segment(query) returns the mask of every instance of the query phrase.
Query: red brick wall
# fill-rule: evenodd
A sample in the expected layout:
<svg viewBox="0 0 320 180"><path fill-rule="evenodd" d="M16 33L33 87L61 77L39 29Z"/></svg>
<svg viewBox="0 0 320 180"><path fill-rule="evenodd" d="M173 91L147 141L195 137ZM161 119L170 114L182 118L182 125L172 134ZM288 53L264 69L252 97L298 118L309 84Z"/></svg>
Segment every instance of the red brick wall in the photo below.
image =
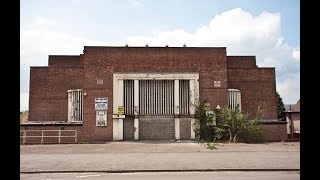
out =
<svg viewBox="0 0 320 180"><path fill-rule="evenodd" d="M85 143L86 142L110 141L112 141L113 137L112 132L113 134L113 128L112 130L113 125L112 112L112 94L109 89L100 89L102 88L92 89L86 88L86 86L84 86L85 92L87 92L87 96L84 97L83 112L83 123L84 133L83 135ZM98 97L106 97L108 98L108 102L107 121L107 126L100 127L96 127L96 119L95 102L95 98L97 98Z"/></svg>
<svg viewBox="0 0 320 180"><path fill-rule="evenodd" d="M285 122L284 124L263 124L262 127L263 140L268 141L278 141L287 140L287 129L286 131L287 126Z"/></svg>
<svg viewBox="0 0 320 180"><path fill-rule="evenodd" d="M85 47L84 52L84 71L85 77L84 81L85 89L104 89L107 91L108 97L112 98L112 78L114 72L126 73L130 72L141 73L146 73L150 72L159 73L191 73L198 72L200 77L200 101L207 99L214 107L219 104L222 107L227 104L227 82L226 59L226 48L179 48L135 47L126 48L124 47ZM215 88L213 81L215 80L221 80L221 88ZM103 79L104 83L103 85L97 85L96 80L99 79ZM110 109L112 109L112 103L110 103Z"/></svg>
<svg viewBox="0 0 320 180"><path fill-rule="evenodd" d="M256 64L256 57L254 56L227 56L227 68L253 68L257 67Z"/></svg>
<svg viewBox="0 0 320 180"><path fill-rule="evenodd" d="M51 67L82 67L83 65L83 59L78 55L49 55L48 61L48 65Z"/></svg>
<svg viewBox="0 0 320 180"><path fill-rule="evenodd" d="M146 73L150 72L159 73L182 73L199 72L200 76L200 100L207 99L214 107L218 104L223 107L227 102L227 91L226 52L226 48L147 48L143 47L137 48L113 47L85 47L84 52L84 90L88 93L84 103L84 126L87 131L86 140L93 140L92 134L103 139L112 140L112 134L113 84L113 73L118 72L129 73L127 72ZM94 97L107 97L109 101L108 112L108 126L101 131L95 127ZM213 80L221 80L222 88L213 88ZM97 84L97 79L103 80L103 84Z"/></svg>
<svg viewBox="0 0 320 180"><path fill-rule="evenodd" d="M256 111L257 106L260 105L264 110L263 118L276 119L275 78L274 68L255 68L255 57L228 57L228 62L226 55L226 48L208 48L188 47L182 48L148 47L91 47L88 46L84 48L84 53L79 56L49 56L49 67L31 67L30 74L30 92L29 121L44 121L67 120L67 90L82 88L87 95L84 99L83 130L81 136L82 142L112 141L112 137L113 83L113 73L117 72L122 73L127 73L131 72L140 73L191 73L198 72L200 77L199 81L200 101L208 100L213 108L218 104L222 107L227 105L227 88L234 88L240 89L242 93L242 105L243 109L251 113ZM96 127L94 100L98 97L108 97L107 127ZM221 87L214 87L213 81L221 81ZM97 80L103 80L103 84L97 84ZM242 63L246 69L238 68Z"/></svg>
<svg viewBox="0 0 320 180"><path fill-rule="evenodd" d="M259 105L263 111L260 117L262 119L277 119L277 110L276 97L275 92L276 94L275 69L273 68L252 68L248 69L248 68L243 69L239 68L229 68L228 71L228 88L240 89L241 93L241 102L242 110L250 113L252 118L254 116Z"/></svg>
<svg viewBox="0 0 320 180"><path fill-rule="evenodd" d="M51 67L31 67L30 72L30 80L29 103L29 121L63 121L61 120L67 121L67 91L71 89L78 89L83 87L83 83L82 79L83 75L83 68L73 68Z"/></svg>

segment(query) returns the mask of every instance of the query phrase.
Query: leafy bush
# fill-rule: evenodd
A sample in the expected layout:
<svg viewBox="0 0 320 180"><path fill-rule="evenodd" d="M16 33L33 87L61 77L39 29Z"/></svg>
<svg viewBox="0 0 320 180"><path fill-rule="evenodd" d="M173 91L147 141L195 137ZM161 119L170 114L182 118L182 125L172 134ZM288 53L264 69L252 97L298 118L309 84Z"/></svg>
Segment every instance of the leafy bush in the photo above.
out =
<svg viewBox="0 0 320 180"><path fill-rule="evenodd" d="M238 140L238 135L242 132L246 125L246 122L245 122L247 118L245 114L241 113L239 109L238 108L234 109L233 109L226 107L223 110L222 108L221 119L221 125L227 128L229 135L229 142L237 142Z"/></svg>
<svg viewBox="0 0 320 180"><path fill-rule="evenodd" d="M196 111L195 118L199 120L195 124L195 129L196 137L198 137L202 140L210 141L221 140L229 139L229 141L234 143L240 140L244 142L255 142L261 140L262 136L262 130L260 125L257 120L258 115L261 111L259 107L255 119L251 120L248 119L248 114L245 114L237 108L233 109L226 107L221 110L215 110L217 123L217 126L208 125L212 117L206 115L204 108L205 101L196 107Z"/></svg>
<svg viewBox="0 0 320 180"><path fill-rule="evenodd" d="M215 128L214 134L215 140L224 140L228 138L228 130L226 128L216 127Z"/></svg>
<svg viewBox="0 0 320 180"><path fill-rule="evenodd" d="M23 123L29 122L28 121L28 110L20 112L20 124Z"/></svg>
<svg viewBox="0 0 320 180"><path fill-rule="evenodd" d="M243 130L239 137L240 140L247 143L253 142L257 142L262 140L262 131L261 126L258 121L254 120L249 120L246 126Z"/></svg>
<svg viewBox="0 0 320 180"><path fill-rule="evenodd" d="M261 127L257 121L257 116L255 119L251 120L248 119L248 114L245 114L241 112L238 108L233 109L226 107L222 110L221 117L221 125L225 127L227 127L227 129L229 136L229 142L234 142L232 143L238 142L239 138L245 142L252 142L261 140L262 135L262 131ZM261 112L260 108L258 106L258 110L256 116Z"/></svg>

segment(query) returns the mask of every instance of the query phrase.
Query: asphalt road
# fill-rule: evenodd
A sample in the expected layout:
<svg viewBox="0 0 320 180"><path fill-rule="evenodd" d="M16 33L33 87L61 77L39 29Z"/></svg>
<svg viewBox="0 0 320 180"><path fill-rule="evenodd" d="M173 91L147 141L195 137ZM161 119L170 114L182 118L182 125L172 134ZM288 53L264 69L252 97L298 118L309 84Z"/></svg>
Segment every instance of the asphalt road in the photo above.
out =
<svg viewBox="0 0 320 180"><path fill-rule="evenodd" d="M147 180L154 179L158 180L162 179L177 180L213 180L228 180L232 179L241 180L294 180L300 180L300 172L287 172L283 171L279 172L239 172L237 171L233 172L227 171L222 172L153 172L131 173L60 173L20 174L20 179L23 180L82 180L103 180L107 179L120 180L124 180L128 179L133 180Z"/></svg>

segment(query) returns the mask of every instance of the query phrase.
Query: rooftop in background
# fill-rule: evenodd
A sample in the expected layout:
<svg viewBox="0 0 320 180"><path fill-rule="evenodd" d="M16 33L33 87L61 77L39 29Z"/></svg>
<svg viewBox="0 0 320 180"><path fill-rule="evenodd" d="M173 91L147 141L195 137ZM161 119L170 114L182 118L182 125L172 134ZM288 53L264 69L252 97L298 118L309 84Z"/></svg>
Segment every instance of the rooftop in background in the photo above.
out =
<svg viewBox="0 0 320 180"><path fill-rule="evenodd" d="M297 100L299 101L295 104L292 104L284 105L285 109L285 112L300 112L300 100Z"/></svg>

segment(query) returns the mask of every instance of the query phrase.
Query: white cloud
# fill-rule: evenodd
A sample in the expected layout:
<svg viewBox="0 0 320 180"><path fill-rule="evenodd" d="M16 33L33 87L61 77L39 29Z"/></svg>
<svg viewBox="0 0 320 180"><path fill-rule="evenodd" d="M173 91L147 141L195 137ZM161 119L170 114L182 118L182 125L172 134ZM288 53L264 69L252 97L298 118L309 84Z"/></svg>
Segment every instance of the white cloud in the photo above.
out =
<svg viewBox="0 0 320 180"><path fill-rule="evenodd" d="M295 60L300 61L300 50L298 49L299 50L295 50L292 52L292 56Z"/></svg>
<svg viewBox="0 0 320 180"><path fill-rule="evenodd" d="M58 26L56 25L58 24L54 21L47 18L41 17L36 17L35 22L32 24L31 24L29 28L38 28L43 27L50 28Z"/></svg>
<svg viewBox="0 0 320 180"><path fill-rule="evenodd" d="M300 88L299 84L300 80L300 75L296 74L295 75L284 78L280 85L277 86L277 89L280 94L281 92L281 97L284 98L292 100L288 103L286 104L295 104L300 98ZM291 93L291 92L295 92L296 93ZM297 83L298 81L298 85Z"/></svg>
<svg viewBox="0 0 320 180"><path fill-rule="evenodd" d="M20 111L23 111L28 109L29 103L29 93L20 93Z"/></svg>
<svg viewBox="0 0 320 180"><path fill-rule="evenodd" d="M182 29L176 29L168 31L154 31L151 36L139 36L127 37L126 41L130 45L142 46L146 44L153 46L165 46L165 44L169 44L169 46L177 46L181 47L184 43L188 46L208 46L213 47L218 46L227 47L227 51L228 55L256 55L258 67L276 67L277 85L277 89L284 101L284 103L295 103L300 97L300 77L300 65L296 61L299 56L301 50L294 50L298 48L292 47L286 43L281 35L281 18L279 13L273 13L263 12L256 17L240 8L235 8L217 15L206 25L199 27L193 32L187 32Z"/></svg>
<svg viewBox="0 0 320 180"><path fill-rule="evenodd" d="M29 66L47 66L48 55L53 54L67 55L78 54L82 54L83 46L92 45L122 45L128 42L129 46L134 45L143 46L147 44L150 46L164 46L167 44L180 47L184 44L188 46L226 46L228 55L256 55L258 67L276 67L277 90L283 99L284 103L291 104L295 103L300 97L300 64L299 66L300 52L299 47L292 47L286 43L281 35L281 19L279 13L273 13L263 12L259 15L255 16L239 8L236 8L217 15L206 25L199 27L193 32L187 32L182 29L176 29L168 31L153 31L152 36L135 36L127 37L124 41L115 43L110 42L108 43L75 36L54 30L62 25L45 18L37 18L35 22L29 26L20 28L20 55L21 59L20 66L20 88L20 104L21 108L28 108L28 102L29 80ZM132 3L140 3L142 1L132 1Z"/></svg>
<svg viewBox="0 0 320 180"><path fill-rule="evenodd" d="M46 66L48 61L48 55L77 55L81 54L83 50L83 46L96 45L111 45L104 42L92 40L75 36L54 30L54 29L58 24L48 19L44 18L37 18L34 23L29 26L20 28L20 33L20 89L20 104L21 108L28 108L28 97L26 94L29 90L29 76L30 66Z"/></svg>

